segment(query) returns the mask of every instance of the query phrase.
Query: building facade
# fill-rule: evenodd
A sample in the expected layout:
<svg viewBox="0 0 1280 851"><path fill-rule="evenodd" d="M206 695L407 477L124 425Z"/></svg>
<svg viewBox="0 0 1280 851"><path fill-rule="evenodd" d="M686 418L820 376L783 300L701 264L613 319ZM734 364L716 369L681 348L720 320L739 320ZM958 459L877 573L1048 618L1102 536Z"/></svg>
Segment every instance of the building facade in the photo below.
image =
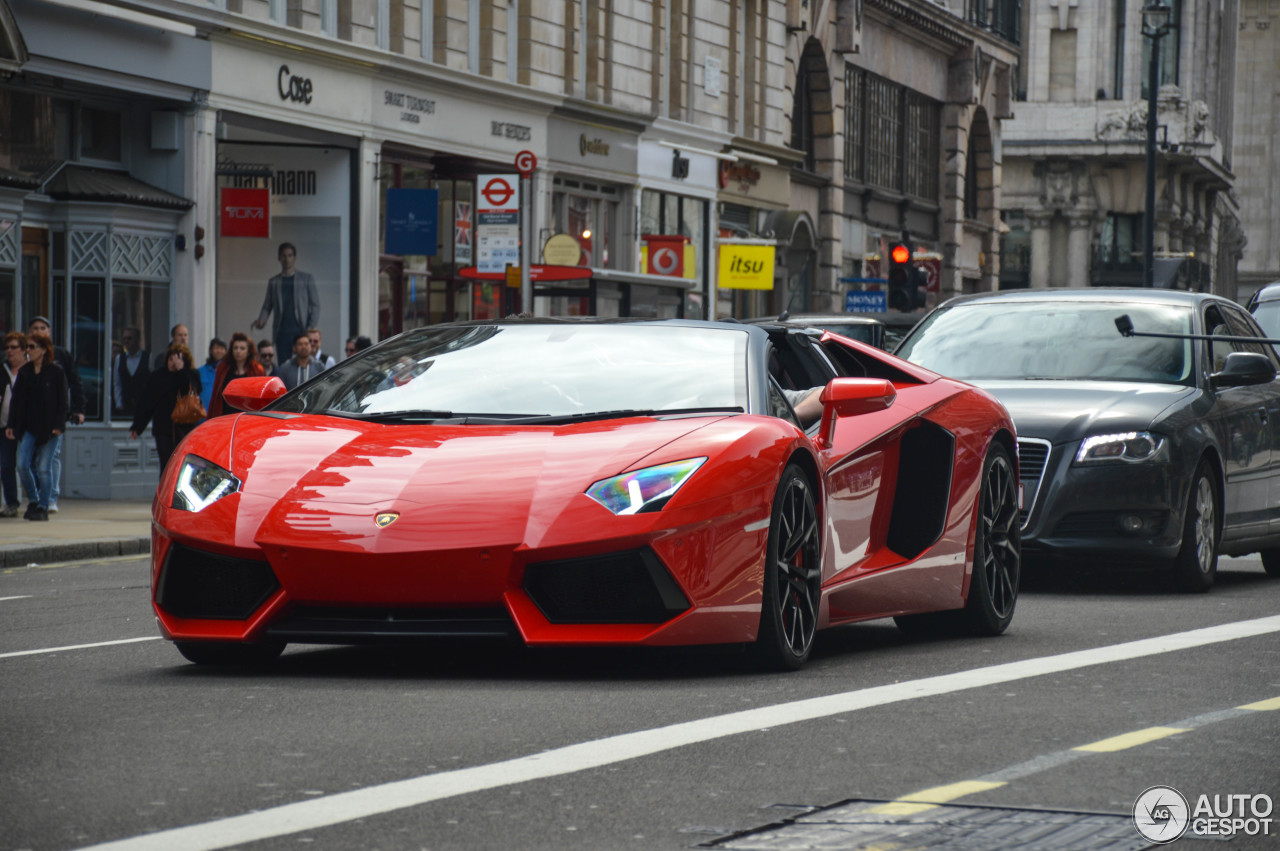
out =
<svg viewBox="0 0 1280 851"><path fill-rule="evenodd" d="M1108 0L1050 0L1031 5L1023 28L1027 60L1020 71L1015 118L1006 123L1004 142L1004 236L1001 288L1141 284L1149 71L1153 39L1143 32L1142 3ZM1231 160L1238 10L1235 0L1214 4L1167 0L1172 12L1169 29L1157 42L1158 86L1154 285L1236 295L1236 266L1243 243Z"/></svg>
<svg viewBox="0 0 1280 851"><path fill-rule="evenodd" d="M1244 242L1238 269L1238 298L1241 302L1262 286L1280 280L1280 74L1280 0L1241 0L1238 24L1233 142L1233 168L1240 178L1235 187Z"/></svg>

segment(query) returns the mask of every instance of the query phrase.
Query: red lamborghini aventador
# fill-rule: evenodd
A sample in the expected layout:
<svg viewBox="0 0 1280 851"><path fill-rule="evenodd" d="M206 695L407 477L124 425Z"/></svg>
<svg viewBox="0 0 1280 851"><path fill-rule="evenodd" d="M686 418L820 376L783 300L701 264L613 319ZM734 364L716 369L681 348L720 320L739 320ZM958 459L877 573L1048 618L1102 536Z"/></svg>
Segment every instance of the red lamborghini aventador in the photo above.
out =
<svg viewBox="0 0 1280 851"><path fill-rule="evenodd" d="M819 628L891 616L904 628L948 626L991 635L1003 632L1013 616L1020 576L1015 432L1006 410L983 390L937 375L866 345L810 329L729 322L523 319L433 326L404 333L363 352L287 394L277 378L240 379L229 386L226 399L244 412L207 421L179 446L161 479L154 510L152 599L162 633L193 662L244 664L272 659L290 642L336 644L429 637L510 636L531 645L672 645L748 643L767 666L793 670L807 661ZM821 415L802 423L789 400L820 387Z"/></svg>

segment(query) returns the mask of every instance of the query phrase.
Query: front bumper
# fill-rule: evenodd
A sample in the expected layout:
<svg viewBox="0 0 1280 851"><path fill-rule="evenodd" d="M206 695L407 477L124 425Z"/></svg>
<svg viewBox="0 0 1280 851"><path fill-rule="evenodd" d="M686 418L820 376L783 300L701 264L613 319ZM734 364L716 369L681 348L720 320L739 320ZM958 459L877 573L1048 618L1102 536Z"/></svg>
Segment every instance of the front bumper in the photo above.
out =
<svg viewBox="0 0 1280 851"><path fill-rule="evenodd" d="M1023 553L1028 556L1145 564L1168 562L1176 556L1181 546L1187 480L1170 462L1073 465L1073 460L1078 447L1075 442L1050 447L1043 469L1025 464L1021 471L1024 500Z"/></svg>

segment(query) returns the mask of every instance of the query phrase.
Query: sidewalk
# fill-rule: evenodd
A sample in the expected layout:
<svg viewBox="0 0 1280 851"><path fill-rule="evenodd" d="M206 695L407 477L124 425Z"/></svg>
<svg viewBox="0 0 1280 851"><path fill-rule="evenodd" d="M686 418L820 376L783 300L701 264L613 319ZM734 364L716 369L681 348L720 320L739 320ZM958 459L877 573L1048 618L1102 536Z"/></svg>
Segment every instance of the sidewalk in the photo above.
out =
<svg viewBox="0 0 1280 851"><path fill-rule="evenodd" d="M145 555L150 552L151 500L94 500L65 498L60 501L60 512L51 515L48 522L25 521L20 515L15 518L0 518L0 568L129 555Z"/></svg>

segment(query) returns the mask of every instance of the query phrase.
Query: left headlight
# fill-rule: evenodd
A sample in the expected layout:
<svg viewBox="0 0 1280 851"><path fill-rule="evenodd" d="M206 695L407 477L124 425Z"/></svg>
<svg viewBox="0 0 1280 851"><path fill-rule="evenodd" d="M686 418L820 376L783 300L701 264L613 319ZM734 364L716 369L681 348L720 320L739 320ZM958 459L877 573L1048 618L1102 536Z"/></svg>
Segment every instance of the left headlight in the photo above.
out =
<svg viewBox="0 0 1280 851"><path fill-rule="evenodd" d="M616 515L628 515L659 510L702 465L708 458L700 457L646 468L595 482L585 493Z"/></svg>
<svg viewBox="0 0 1280 851"><path fill-rule="evenodd" d="M241 483L233 474L210 461L195 455L189 454L184 457L178 475L172 502L172 508L194 512L201 511L218 500L240 489Z"/></svg>
<svg viewBox="0 0 1280 851"><path fill-rule="evenodd" d="M1133 462L1146 462L1156 460L1161 456L1166 440L1163 436L1144 431L1107 434L1089 436L1082 440L1074 461L1079 464L1116 461Z"/></svg>

